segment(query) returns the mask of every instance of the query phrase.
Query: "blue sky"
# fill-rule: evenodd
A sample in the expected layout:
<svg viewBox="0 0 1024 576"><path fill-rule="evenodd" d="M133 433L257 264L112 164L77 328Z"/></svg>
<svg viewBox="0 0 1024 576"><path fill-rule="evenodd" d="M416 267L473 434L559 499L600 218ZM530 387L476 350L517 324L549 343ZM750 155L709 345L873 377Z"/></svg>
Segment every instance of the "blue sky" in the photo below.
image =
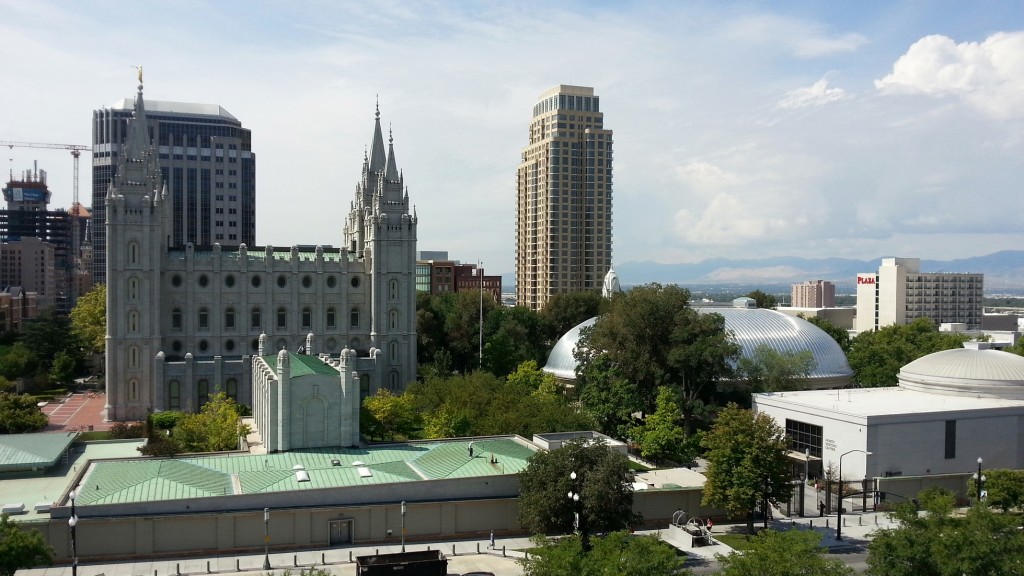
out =
<svg viewBox="0 0 1024 576"><path fill-rule="evenodd" d="M804 256L957 258L1024 246L1021 178L1024 161L1024 9L1019 2L461 2L457 1L333 2L61 2L0 0L1 78L0 140L88 144L92 110L134 94L136 64L144 65L147 99L219 103L252 129L257 162L257 239L260 244L340 244L342 225L372 131L374 105L379 95L382 119L393 127L397 159L418 212L420 250L445 250L461 261L483 260L490 274L514 270L514 181L519 154L527 140L531 109L540 92L560 83L592 86L601 98L606 127L615 130L614 261L692 262L714 257ZM36 160L47 170L56 205L70 205L72 164L64 151L8 149L8 167L18 173ZM88 203L89 169L82 171L82 199Z"/></svg>

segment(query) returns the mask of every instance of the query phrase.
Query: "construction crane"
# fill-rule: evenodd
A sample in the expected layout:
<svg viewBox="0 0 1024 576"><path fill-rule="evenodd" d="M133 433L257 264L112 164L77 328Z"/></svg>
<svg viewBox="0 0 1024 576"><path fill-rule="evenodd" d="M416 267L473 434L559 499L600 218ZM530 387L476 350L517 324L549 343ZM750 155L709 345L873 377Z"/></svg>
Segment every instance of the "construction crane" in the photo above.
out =
<svg viewBox="0 0 1024 576"><path fill-rule="evenodd" d="M7 146L10 150L16 147L23 148L62 149L70 151L73 158L73 202L69 212L71 216L72 256L77 262L81 255L81 242L79 224L83 211L79 201L79 159L82 151L91 151L91 147L83 145L26 142L0 141L0 145Z"/></svg>
<svg viewBox="0 0 1024 576"><path fill-rule="evenodd" d="M73 194L72 213L78 215L80 211L79 196L79 158L82 151L91 151L91 147L83 145L26 142L0 141L0 145L7 146L10 150L15 147L28 148L61 149L70 150L74 160Z"/></svg>

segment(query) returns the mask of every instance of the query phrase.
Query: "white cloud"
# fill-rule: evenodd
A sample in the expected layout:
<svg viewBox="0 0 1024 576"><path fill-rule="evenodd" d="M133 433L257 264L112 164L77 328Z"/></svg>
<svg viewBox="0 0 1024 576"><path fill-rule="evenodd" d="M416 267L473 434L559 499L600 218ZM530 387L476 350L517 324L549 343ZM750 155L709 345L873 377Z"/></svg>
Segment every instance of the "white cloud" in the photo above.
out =
<svg viewBox="0 0 1024 576"><path fill-rule="evenodd" d="M920 93L935 96L950 96L962 99L970 105L995 118L1024 117L1024 32L997 32L981 42L969 42L957 43L950 38L942 35L927 36L915 42L894 64L892 73L874 82L876 87L885 94Z"/></svg>
<svg viewBox="0 0 1024 576"><path fill-rule="evenodd" d="M851 32L841 33L832 33L821 23L766 13L743 17L729 22L725 27L725 37L740 42L749 42L766 46L778 46L784 48L795 57L805 59L821 58L855 51L869 41L861 34Z"/></svg>
<svg viewBox="0 0 1024 576"><path fill-rule="evenodd" d="M783 109L795 109L810 106L818 106L843 99L847 97L846 91L837 87L830 87L827 78L822 78L809 87L800 88L787 92L786 97L779 101L776 106Z"/></svg>

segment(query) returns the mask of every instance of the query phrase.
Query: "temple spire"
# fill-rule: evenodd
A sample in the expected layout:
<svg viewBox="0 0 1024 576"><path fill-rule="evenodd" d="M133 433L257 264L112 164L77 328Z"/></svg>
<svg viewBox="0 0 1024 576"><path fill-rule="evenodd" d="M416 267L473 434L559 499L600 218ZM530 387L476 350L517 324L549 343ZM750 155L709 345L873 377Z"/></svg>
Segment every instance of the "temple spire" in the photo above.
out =
<svg viewBox="0 0 1024 576"><path fill-rule="evenodd" d="M143 86L140 81L136 97L133 116L129 123L129 130L126 136L124 155L127 159L137 160L141 159L144 152L150 144L149 139L148 124L145 111L143 93Z"/></svg>
<svg viewBox="0 0 1024 576"><path fill-rule="evenodd" d="M390 125L389 128L389 138L388 149L387 168L385 176L386 180L394 181L398 179L399 175L396 163L393 146L393 135Z"/></svg>
<svg viewBox="0 0 1024 576"><path fill-rule="evenodd" d="M386 157L380 122L379 102L376 107L375 120L375 127L373 141L371 148L369 168L371 173L379 173L385 169Z"/></svg>

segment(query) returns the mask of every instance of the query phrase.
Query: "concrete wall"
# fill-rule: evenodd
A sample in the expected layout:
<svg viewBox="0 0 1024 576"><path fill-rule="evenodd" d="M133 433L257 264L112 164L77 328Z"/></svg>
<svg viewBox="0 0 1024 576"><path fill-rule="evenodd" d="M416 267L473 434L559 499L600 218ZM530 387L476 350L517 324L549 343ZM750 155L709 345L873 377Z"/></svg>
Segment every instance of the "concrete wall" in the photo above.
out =
<svg viewBox="0 0 1024 576"><path fill-rule="evenodd" d="M954 493L958 499L962 501L967 499L971 496L967 493L968 481L972 474L954 474L923 476L914 476L879 478L875 479L879 491L887 492L886 503L895 504L914 498L925 488L935 486L947 489Z"/></svg>
<svg viewBox="0 0 1024 576"><path fill-rule="evenodd" d="M250 509L221 512L183 512L175 514L94 515L96 507L78 507L79 512L86 512L90 516L80 516L77 531L78 552L81 559L95 560L113 558L167 556L177 554L223 554L262 550L264 529L262 502L253 502ZM346 492L344 505L338 497L333 504L308 507L273 508L270 513L270 546L272 550L330 548L330 523L336 521L350 522L352 543L398 543L401 538L402 521L400 500L387 504L367 505L353 504ZM499 534L522 533L518 518L518 498L504 497L415 502L408 486L403 495L408 501L405 522L407 540L447 538L483 537L493 530ZM634 511L643 515L645 526L667 527L675 510L684 510L691 516L723 518L723 511L701 505L701 488L686 488L677 490L643 490L634 494ZM70 556L70 540L66 509L54 509L62 516L43 522L25 525L38 528L55 551L55 561L66 562ZM221 499L205 498L191 502ZM260 495L264 503L268 495Z"/></svg>
<svg viewBox="0 0 1024 576"><path fill-rule="evenodd" d="M80 518L77 528L78 551L80 559L162 556L186 553L193 554L225 553L262 550L264 534L264 517L262 508L224 513L210 513L148 516ZM340 505L310 508L273 509L269 515L270 549L329 548L329 526L332 521L350 521L352 542L398 543L401 539L401 503L362 506ZM408 502L405 520L407 540L447 537L482 536L492 530L501 533L519 533L517 498L433 502ZM49 544L54 548L56 562L67 561L70 555L70 537L66 519L53 519L48 522L30 525L41 530Z"/></svg>

